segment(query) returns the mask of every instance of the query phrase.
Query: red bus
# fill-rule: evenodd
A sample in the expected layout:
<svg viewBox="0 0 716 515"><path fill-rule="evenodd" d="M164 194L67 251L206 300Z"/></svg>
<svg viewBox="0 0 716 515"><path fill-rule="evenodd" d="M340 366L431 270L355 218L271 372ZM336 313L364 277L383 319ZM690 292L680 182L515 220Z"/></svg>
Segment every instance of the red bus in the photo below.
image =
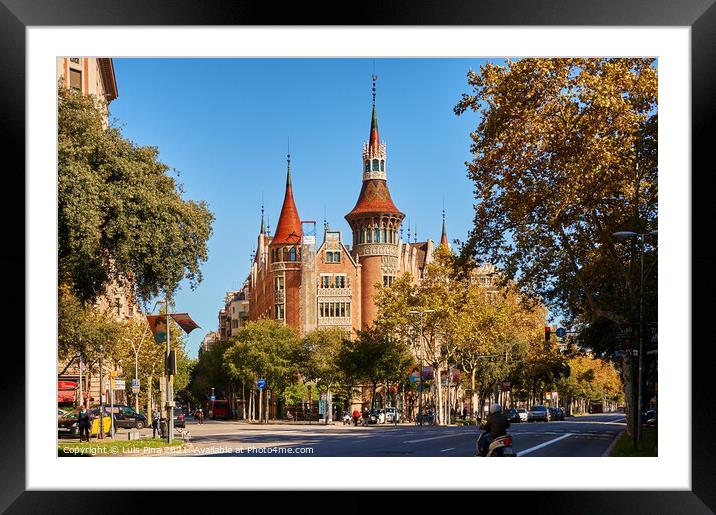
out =
<svg viewBox="0 0 716 515"><path fill-rule="evenodd" d="M214 419L219 418L226 419L230 419L230 411L229 404L228 400L217 400L206 402L205 406L206 406L205 410L209 418Z"/></svg>

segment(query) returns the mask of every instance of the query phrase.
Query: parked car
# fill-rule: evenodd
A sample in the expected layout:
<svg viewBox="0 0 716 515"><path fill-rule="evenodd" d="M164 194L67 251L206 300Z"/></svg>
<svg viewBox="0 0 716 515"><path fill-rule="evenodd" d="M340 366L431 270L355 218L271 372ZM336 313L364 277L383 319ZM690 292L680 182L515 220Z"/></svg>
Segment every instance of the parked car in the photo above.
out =
<svg viewBox="0 0 716 515"><path fill-rule="evenodd" d="M394 407L389 407L385 409L386 421L390 423L401 422L402 418L401 411Z"/></svg>
<svg viewBox="0 0 716 515"><path fill-rule="evenodd" d="M655 426L657 421L657 417L656 410L648 410L642 414L642 424L648 426Z"/></svg>
<svg viewBox="0 0 716 515"><path fill-rule="evenodd" d="M528 411L528 422L532 422L536 420L541 420L547 423L550 419L549 411L546 406L542 405L535 405Z"/></svg>
<svg viewBox="0 0 716 515"><path fill-rule="evenodd" d="M504 415L510 423L517 423L521 422L521 420L519 414L516 409L512 408L504 411Z"/></svg>
<svg viewBox="0 0 716 515"><path fill-rule="evenodd" d="M184 428L186 427L185 423L186 413L184 408L180 406L175 406L173 411L174 427L179 427Z"/></svg>
<svg viewBox="0 0 716 515"><path fill-rule="evenodd" d="M79 437L78 411L73 410L63 412L65 413L61 416L58 415L58 437L63 435ZM90 416L93 417L90 433L91 436L97 436L99 431L99 424L98 409L89 409ZM104 433L110 435L112 426L111 421L111 417L106 412L102 420ZM116 433L116 425L115 430Z"/></svg>
<svg viewBox="0 0 716 515"><path fill-rule="evenodd" d="M520 418L520 422L527 422L528 418L528 413L526 409L522 408L517 408L517 412Z"/></svg>
<svg viewBox="0 0 716 515"><path fill-rule="evenodd" d="M115 427L120 428L132 428L141 429L148 426L147 419L143 414L138 413L130 407L126 405L115 405L111 407L105 404L105 413L112 413L115 421ZM94 407L98 409L98 405Z"/></svg>
<svg viewBox="0 0 716 515"><path fill-rule="evenodd" d="M555 420L564 421L565 416L564 412L561 408L557 407L555 408L549 408L550 421L551 420Z"/></svg>

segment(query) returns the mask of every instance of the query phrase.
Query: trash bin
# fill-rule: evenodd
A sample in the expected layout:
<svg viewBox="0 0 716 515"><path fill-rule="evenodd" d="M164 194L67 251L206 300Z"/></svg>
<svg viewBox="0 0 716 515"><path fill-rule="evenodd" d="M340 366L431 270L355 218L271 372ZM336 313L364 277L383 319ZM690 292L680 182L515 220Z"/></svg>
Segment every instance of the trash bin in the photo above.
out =
<svg viewBox="0 0 716 515"><path fill-rule="evenodd" d="M160 434L161 438L167 438L168 434L168 429L167 420L165 419L161 419L159 428L160 430Z"/></svg>

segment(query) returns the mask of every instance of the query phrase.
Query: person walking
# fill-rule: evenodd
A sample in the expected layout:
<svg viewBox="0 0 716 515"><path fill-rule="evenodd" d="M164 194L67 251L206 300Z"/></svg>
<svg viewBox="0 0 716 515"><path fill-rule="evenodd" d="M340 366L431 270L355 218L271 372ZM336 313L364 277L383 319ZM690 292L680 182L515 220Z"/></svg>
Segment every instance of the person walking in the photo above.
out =
<svg viewBox="0 0 716 515"><path fill-rule="evenodd" d="M198 422L199 424L203 424L204 418L204 414L202 409L200 408L198 411Z"/></svg>
<svg viewBox="0 0 716 515"><path fill-rule="evenodd" d="M157 433L160 433L160 437L161 436L160 427L160 423L161 415L158 409L155 407L152 414L152 422L153 434L153 438L156 438Z"/></svg>
<svg viewBox="0 0 716 515"><path fill-rule="evenodd" d="M90 436L91 418L89 412L85 409L84 405L80 405L80 410L78 416L78 425L80 438L80 442L83 442L85 435L88 442L90 441Z"/></svg>

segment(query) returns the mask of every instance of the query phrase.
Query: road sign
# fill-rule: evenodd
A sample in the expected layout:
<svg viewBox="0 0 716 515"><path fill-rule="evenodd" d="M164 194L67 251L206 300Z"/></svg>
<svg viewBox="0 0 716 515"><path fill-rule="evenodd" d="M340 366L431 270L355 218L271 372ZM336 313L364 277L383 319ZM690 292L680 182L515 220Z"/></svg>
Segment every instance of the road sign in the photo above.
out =
<svg viewBox="0 0 716 515"><path fill-rule="evenodd" d="M216 400L215 395L212 395L210 398L211 401L215 401Z"/></svg>
<svg viewBox="0 0 716 515"><path fill-rule="evenodd" d="M323 415L325 413L326 409L326 401L324 400L320 400L319 403L319 414Z"/></svg>
<svg viewBox="0 0 716 515"><path fill-rule="evenodd" d="M257 387L260 389L264 389L266 386L266 382L264 378L260 378L257 382Z"/></svg>
<svg viewBox="0 0 716 515"><path fill-rule="evenodd" d="M140 385L140 380L136 378L133 378L132 381L132 387L139 387Z"/></svg>
<svg viewBox="0 0 716 515"><path fill-rule="evenodd" d="M566 329L559 327L556 331L556 335L561 338L565 336L567 332Z"/></svg>
<svg viewBox="0 0 716 515"><path fill-rule="evenodd" d="M138 386L132 386L132 393L134 394L138 394L140 391L140 387Z"/></svg>
<svg viewBox="0 0 716 515"><path fill-rule="evenodd" d="M320 400L323 401L327 401L327 394L328 393L324 392L320 394Z"/></svg>
<svg viewBox="0 0 716 515"><path fill-rule="evenodd" d="M125 384L125 380L123 379L114 379L114 384L113 389L116 390L124 390L126 386Z"/></svg>

